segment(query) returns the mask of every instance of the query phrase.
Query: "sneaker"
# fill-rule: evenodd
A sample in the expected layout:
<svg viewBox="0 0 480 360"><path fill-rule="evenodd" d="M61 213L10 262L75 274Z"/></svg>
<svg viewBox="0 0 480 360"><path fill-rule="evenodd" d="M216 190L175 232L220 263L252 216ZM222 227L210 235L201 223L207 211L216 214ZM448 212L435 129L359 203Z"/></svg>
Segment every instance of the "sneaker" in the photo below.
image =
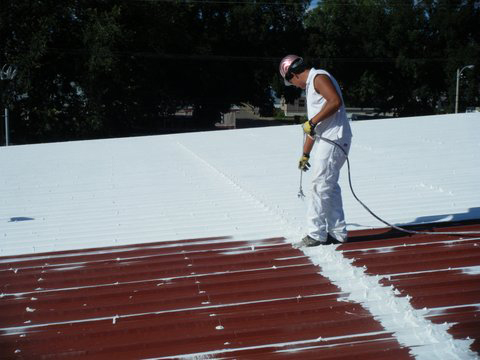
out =
<svg viewBox="0 0 480 360"><path fill-rule="evenodd" d="M326 243L327 245L334 244L342 244L342 242L338 240L329 234L328 234Z"/></svg>
<svg viewBox="0 0 480 360"><path fill-rule="evenodd" d="M293 244L291 245L295 248L307 247L311 247L318 246L323 244L327 244L326 242L322 242L318 240L316 240L311 237L307 235L299 242Z"/></svg>

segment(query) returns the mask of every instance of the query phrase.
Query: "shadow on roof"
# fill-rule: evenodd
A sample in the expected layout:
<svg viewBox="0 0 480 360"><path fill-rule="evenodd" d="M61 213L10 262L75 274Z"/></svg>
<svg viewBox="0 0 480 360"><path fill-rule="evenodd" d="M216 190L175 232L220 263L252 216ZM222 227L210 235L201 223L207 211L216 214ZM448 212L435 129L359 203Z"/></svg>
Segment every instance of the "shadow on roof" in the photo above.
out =
<svg viewBox="0 0 480 360"><path fill-rule="evenodd" d="M389 239L390 240L415 236L407 232L403 232L393 228L381 228L379 229L357 230L351 232L356 235L349 235L349 243L366 241L383 240ZM476 225L480 224L480 215L478 219L465 220L442 222L408 225L402 225L402 227L408 230L419 231L442 231L442 229L457 226ZM478 237L478 235L463 235L463 237Z"/></svg>

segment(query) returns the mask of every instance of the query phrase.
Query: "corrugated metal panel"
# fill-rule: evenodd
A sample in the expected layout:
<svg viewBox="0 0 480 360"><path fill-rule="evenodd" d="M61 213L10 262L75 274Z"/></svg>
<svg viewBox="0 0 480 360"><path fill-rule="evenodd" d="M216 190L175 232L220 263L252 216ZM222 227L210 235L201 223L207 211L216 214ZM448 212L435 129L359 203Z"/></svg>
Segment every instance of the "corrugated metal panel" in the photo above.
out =
<svg viewBox="0 0 480 360"><path fill-rule="evenodd" d="M409 349L404 347L360 304L343 300L346 295L319 273L319 269L299 250L294 249L281 238L252 241L239 241L225 237L41 254L1 258L0 351L8 358L45 358L68 357L97 358L132 358L171 357L194 354L200 358L292 358L313 359L328 358L397 359L410 358ZM409 296L411 304L418 309L425 308L425 317L435 323L453 323L448 332L455 338L475 340L470 349L480 352L480 242L478 238L440 235L436 236L416 235L412 236L385 230L352 232L352 242L338 247L357 266L367 268L367 274L385 277L380 281L386 286L394 286L401 296ZM451 231L480 230L480 224L447 229Z"/></svg>
<svg viewBox="0 0 480 360"><path fill-rule="evenodd" d="M479 264L477 240L471 238L411 236L383 230L352 234L354 242L332 249L300 252L286 244L297 240L304 233L306 203L296 199L299 174L295 166L303 134L298 125L271 128L9 147L1 149L0 200L1 237L0 255L0 355L4 357L42 357L130 358L182 354L242 358L351 358L353 354L366 358L409 358L414 345L428 351L437 345L433 342L406 343L402 337L412 331L399 316L391 328L382 316L393 312L380 308L379 316L371 306L396 296L388 290L386 296L356 303L350 293L363 287L368 292L371 279L363 278L357 289L342 285L355 284L357 273L342 254L370 275L378 275L384 285L393 285L400 296L412 296L407 309L428 309L412 313L438 323L451 322L450 332L456 339L474 338L472 348L478 352ZM479 114L462 114L355 123L351 156L354 187L369 206L391 223L426 223L452 219L460 220L480 217L478 182L479 167L478 144ZM346 215L350 229L380 226L353 198L347 190L345 172L341 178ZM312 174L306 173L303 179L306 187ZM327 266L340 259L343 266ZM334 277L331 270L347 275ZM232 238L217 237L228 233ZM183 240L194 237L206 239Z"/></svg>
<svg viewBox="0 0 480 360"><path fill-rule="evenodd" d="M0 256L163 241L229 235L244 239L254 239L283 236L293 241L305 233L306 203L310 195L311 171L302 175L306 202L297 199L300 173L296 167L303 137L300 125L130 138L0 147L0 227L1 231ZM480 175L479 139L480 117L479 113L378 120L352 123L354 136L350 155L353 185L360 198L378 214L393 224L419 223L480 218L478 182ZM345 214L351 230L383 226L359 205L349 191L345 166L340 181L343 192Z"/></svg>
<svg viewBox="0 0 480 360"><path fill-rule="evenodd" d="M393 334L384 330L379 322L359 304L341 300L344 295L327 279L319 274L319 269L299 250L294 249L281 238L252 241L237 241L227 238L212 238L119 247L1 258L0 349L5 358L35 358L80 357L90 359L172 357L193 354L199 358L288 358L317 359L321 358L410 359L409 349L401 347Z"/></svg>
<svg viewBox="0 0 480 360"><path fill-rule="evenodd" d="M382 229L373 231L359 232L351 239L356 242L340 246L338 250L343 250L346 257L354 260L353 265L366 268L367 274L382 276L381 283L386 286L392 286L399 291L399 295L411 297L410 302L415 309L425 309L425 318L437 324L449 323L453 324L448 331L455 339L474 339L471 349L480 354L480 237L476 235L460 235L456 236L444 235L418 235L408 236L404 233ZM451 226L447 228L439 227L433 230L438 232L463 231L480 231L480 222L477 221L468 226Z"/></svg>

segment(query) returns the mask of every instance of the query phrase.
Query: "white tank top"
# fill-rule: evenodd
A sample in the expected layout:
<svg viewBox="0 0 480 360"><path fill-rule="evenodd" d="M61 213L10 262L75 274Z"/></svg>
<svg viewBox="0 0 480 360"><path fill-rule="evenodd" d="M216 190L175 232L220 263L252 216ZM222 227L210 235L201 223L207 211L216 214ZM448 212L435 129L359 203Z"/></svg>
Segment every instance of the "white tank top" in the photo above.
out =
<svg viewBox="0 0 480 360"><path fill-rule="evenodd" d="M319 70L311 68L306 83L307 115L309 120L310 120L321 111L326 102L325 98L317 92L314 87L314 80L317 75L326 75L329 77L342 100L342 105L337 112L317 124L315 131L316 137L321 136L331 140L344 139L348 139L352 137L352 133L343 102L343 98L342 93L338 84L334 77L324 70Z"/></svg>

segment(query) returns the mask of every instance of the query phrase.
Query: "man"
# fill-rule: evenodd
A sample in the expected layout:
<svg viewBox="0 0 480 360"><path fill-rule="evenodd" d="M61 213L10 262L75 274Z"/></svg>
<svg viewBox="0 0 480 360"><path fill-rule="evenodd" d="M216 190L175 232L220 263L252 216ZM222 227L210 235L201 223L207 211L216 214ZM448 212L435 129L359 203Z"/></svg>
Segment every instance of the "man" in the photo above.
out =
<svg viewBox="0 0 480 360"><path fill-rule="evenodd" d="M312 196L309 203L307 215L307 234L299 243L295 244L296 247L343 243L347 241L347 233L340 188L338 181L341 168L344 164L350 148L352 134L349 122L347 118L340 87L334 77L325 71L307 67L302 58L296 55L288 55L280 61L280 73L284 80L286 85L293 85L306 91L308 121L303 124L303 129L306 134L303 150L303 154L299 162L299 169L306 172L310 167L310 154L313 150L311 161L312 165L313 179Z"/></svg>

